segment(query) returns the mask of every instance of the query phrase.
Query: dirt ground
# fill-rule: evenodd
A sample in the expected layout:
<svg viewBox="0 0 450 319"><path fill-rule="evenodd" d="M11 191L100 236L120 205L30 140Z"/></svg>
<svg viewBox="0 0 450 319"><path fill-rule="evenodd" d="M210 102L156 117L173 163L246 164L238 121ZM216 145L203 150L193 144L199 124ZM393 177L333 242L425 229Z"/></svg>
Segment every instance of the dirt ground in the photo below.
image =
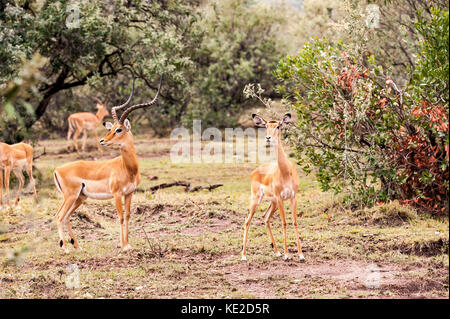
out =
<svg viewBox="0 0 450 319"><path fill-rule="evenodd" d="M258 164L245 163L227 164L172 164L168 155L173 141L137 136L135 140L143 180L133 200L130 227L131 251L121 252L119 245L119 227L113 200L102 201L88 200L71 218L73 228L83 249L65 254L58 245L58 236L53 217L63 200L53 184L52 173L56 166L81 158L95 160L111 158L119 154L118 148L107 148L101 153L94 148L92 139L88 139L89 151L80 156L68 151L64 140L42 141L35 148L38 155L45 147L46 153L35 161L39 201L35 203L28 188L17 207L0 209L0 298L449 298L449 260L448 253L449 231L448 217L430 217L393 202L370 208L351 211L343 208L338 197L320 191L313 175L306 176L299 170L301 182L297 204L301 213L299 226L306 263L300 263L296 257L296 249L288 204L288 241L291 260L287 261L273 255L262 214L269 204L263 203L252 221L248 242L247 261L241 262L242 226L247 214L250 189L249 174ZM153 194L147 190L150 186L177 180L189 181L194 186L220 183L225 185L212 191L204 190L187 194L181 186L159 190ZM283 241L279 213L272 220L272 228L280 249ZM13 182L12 196L18 186Z"/></svg>

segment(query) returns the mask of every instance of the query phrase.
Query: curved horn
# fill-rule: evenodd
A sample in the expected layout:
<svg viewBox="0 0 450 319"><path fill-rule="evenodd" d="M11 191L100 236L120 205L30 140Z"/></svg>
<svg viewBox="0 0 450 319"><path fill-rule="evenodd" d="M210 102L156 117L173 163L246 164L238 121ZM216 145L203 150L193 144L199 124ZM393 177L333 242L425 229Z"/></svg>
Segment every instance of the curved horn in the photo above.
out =
<svg viewBox="0 0 450 319"><path fill-rule="evenodd" d="M95 97L92 98L97 101L99 104L103 104L103 103L99 98Z"/></svg>
<svg viewBox="0 0 450 319"><path fill-rule="evenodd" d="M151 102L139 104L134 105L127 108L122 114L119 121L117 121L121 124L123 124L124 120L128 117L129 113L137 109L147 107L152 105L155 104L159 96L160 91L162 82L162 76L161 74L158 90L156 95Z"/></svg>
<svg viewBox="0 0 450 319"><path fill-rule="evenodd" d="M124 108L125 107L129 104L132 98L134 92L135 78L133 72L130 70L133 76L133 80L131 93L128 99L124 104L116 106L111 109L111 115L113 118L114 122L119 122L119 119L117 115L117 111Z"/></svg>

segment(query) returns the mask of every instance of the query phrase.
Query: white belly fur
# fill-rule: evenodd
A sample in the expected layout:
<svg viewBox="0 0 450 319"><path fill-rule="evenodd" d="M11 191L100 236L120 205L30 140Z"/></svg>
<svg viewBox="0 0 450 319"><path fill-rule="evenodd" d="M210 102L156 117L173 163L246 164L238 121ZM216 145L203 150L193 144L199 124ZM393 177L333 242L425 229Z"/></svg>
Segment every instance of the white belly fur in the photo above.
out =
<svg viewBox="0 0 450 319"><path fill-rule="evenodd" d="M82 194L90 198L95 199L104 200L113 198L113 194L109 193L92 193L87 191L86 188L83 188L82 190Z"/></svg>
<svg viewBox="0 0 450 319"><path fill-rule="evenodd" d="M284 188L280 195L283 200L284 200L296 197L295 196L295 194L292 188L288 187L287 187L285 188Z"/></svg>
<svg viewBox="0 0 450 319"><path fill-rule="evenodd" d="M14 161L14 163L13 168L16 169L24 169L26 167L27 163L27 159L25 157L25 159Z"/></svg>
<svg viewBox="0 0 450 319"><path fill-rule="evenodd" d="M266 186L261 184L260 185L260 191L258 205L263 199L266 200L270 201L274 201L277 199L276 198L273 193L268 191ZM295 193L291 186L287 187L286 187L281 191L280 196L282 200L284 200L291 199L295 197Z"/></svg>

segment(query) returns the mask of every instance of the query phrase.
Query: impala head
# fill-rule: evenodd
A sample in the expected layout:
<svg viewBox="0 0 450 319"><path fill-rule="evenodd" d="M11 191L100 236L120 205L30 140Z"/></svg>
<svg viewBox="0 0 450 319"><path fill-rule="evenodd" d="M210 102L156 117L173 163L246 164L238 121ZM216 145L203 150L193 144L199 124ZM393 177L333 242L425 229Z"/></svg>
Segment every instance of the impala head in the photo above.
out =
<svg viewBox="0 0 450 319"><path fill-rule="evenodd" d="M118 106L113 107L111 112L115 123L108 122L104 122L103 125L107 128L109 132L100 140L100 144L104 146L113 144L117 144L122 146L127 143L132 136L130 129L131 129L131 125L129 120L127 118L131 112L137 109L142 108L148 107L156 103L159 96L160 91L162 82L162 76L161 76L157 94L151 102L133 105L128 107L126 107L129 103L133 95L135 79L133 77L133 87L130 96L127 101L123 104ZM125 109L120 117L118 117L117 112L118 110Z"/></svg>
<svg viewBox="0 0 450 319"><path fill-rule="evenodd" d="M100 145L106 146L114 144L121 145L125 144L132 135L130 129L131 125L128 119L125 119L123 124L119 123L104 122L103 125L107 128L109 132L100 140Z"/></svg>
<svg viewBox="0 0 450 319"><path fill-rule="evenodd" d="M99 99L95 97L94 98L97 102L96 107L98 111L98 115L99 114L103 117L109 115L109 113L106 106L108 102L104 102L104 103Z"/></svg>
<svg viewBox="0 0 450 319"><path fill-rule="evenodd" d="M97 103L96 108L97 106L98 112L101 116L102 117L108 116L109 114L109 113L106 107L106 104L103 104Z"/></svg>
<svg viewBox="0 0 450 319"><path fill-rule="evenodd" d="M291 115L290 113L286 113L282 118L280 121L272 120L267 121L263 118L260 116L256 114L252 114L252 116L255 126L260 127L265 127L266 129L266 142L271 143L269 142L276 143L277 143L279 138L281 129L287 125L291 120Z"/></svg>

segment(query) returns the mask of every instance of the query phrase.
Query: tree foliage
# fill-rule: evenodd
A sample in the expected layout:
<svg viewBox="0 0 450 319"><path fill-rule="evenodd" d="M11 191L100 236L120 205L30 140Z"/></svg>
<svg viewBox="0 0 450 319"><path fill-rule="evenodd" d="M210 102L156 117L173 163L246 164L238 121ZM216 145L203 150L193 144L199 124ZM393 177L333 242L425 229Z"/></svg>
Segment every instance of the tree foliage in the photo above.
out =
<svg viewBox="0 0 450 319"><path fill-rule="evenodd" d="M449 157L448 120L448 10L431 8L431 15L426 18L419 16L414 28L422 39L417 45L418 51L413 73L404 87L398 85L373 55L366 55L365 40L345 42L316 39L306 44L298 55L281 60L275 73L283 84L280 88L286 99L297 111L298 119L295 132L292 137L299 162L307 173L316 168L317 176L323 190L332 189L337 192L348 191L350 200L358 199L369 204L396 198L436 212L448 211L448 163Z"/></svg>
<svg viewBox="0 0 450 319"><path fill-rule="evenodd" d="M31 113L15 105L17 115L2 124L17 133L3 138L7 143L23 139L32 130L42 132L42 128L63 130L66 126L66 119L70 112L93 110L92 96L109 100L111 104L120 104L129 93L132 76L128 68L138 77L135 100L138 104L154 95L159 75L163 75L164 83L158 105L150 110L137 112L136 118L152 127L157 134L164 135L171 128L181 124L190 125L193 118L198 118L219 127L234 123L240 110L245 107L240 89L247 81L258 81L269 85L272 80L271 73L279 58L286 53L285 48L277 39L284 21L271 6L258 4L252 1L236 0L200 2L196 0L152 1L141 0L103 1L36 0L24 1L0 0L0 37L4 44L0 48L0 86L17 77L23 61L30 60L36 51L47 60L41 67L43 79L38 85L35 94L28 96L25 102L33 108Z"/></svg>

